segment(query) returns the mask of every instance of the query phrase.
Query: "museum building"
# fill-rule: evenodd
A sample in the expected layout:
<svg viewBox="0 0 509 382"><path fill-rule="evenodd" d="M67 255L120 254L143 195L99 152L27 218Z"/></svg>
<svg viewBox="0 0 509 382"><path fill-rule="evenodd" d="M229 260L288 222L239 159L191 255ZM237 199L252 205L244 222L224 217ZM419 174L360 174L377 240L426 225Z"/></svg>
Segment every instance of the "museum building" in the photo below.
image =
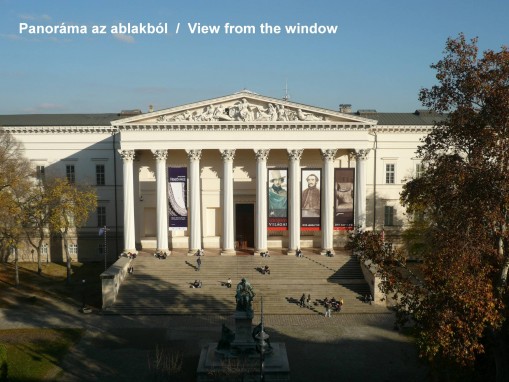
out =
<svg viewBox="0 0 509 382"><path fill-rule="evenodd" d="M239 250L251 250L256 254L278 247L291 255L299 248L313 248L322 254L344 246L348 231L355 228L382 229L395 236L408 221L398 199L402 186L409 179L419 176L422 166L416 155L417 145L441 116L425 109L409 113L381 113L374 110L352 111L350 105L341 105L337 111L264 96L244 90L231 95L145 113L135 110L109 114L50 114L0 115L0 126L23 144L26 157L30 160L39 177L67 177L70 182L83 183L96 187L99 204L86 225L80 228L69 249L74 257L82 261L99 260L106 256L113 260L123 251L155 250L170 253L175 249L187 250L191 254L200 249L216 249L224 255L233 255ZM48 259L62 256L62 243L47 243L44 249ZM29 256L30 248L24 248L21 258ZM97 235L100 228L106 237Z"/></svg>

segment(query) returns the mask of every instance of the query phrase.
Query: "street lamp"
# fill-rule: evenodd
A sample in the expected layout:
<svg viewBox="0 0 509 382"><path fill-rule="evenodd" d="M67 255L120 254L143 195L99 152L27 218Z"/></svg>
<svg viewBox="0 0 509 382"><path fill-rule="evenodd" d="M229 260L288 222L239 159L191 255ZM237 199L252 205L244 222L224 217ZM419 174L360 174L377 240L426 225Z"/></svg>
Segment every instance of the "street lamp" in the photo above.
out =
<svg viewBox="0 0 509 382"><path fill-rule="evenodd" d="M260 381L264 381L264 358L266 351L270 346L268 343L269 335L264 332L263 317L263 297L261 297L261 322L260 326L261 328L259 333L254 337L258 340L258 344L256 345L256 349L260 354Z"/></svg>

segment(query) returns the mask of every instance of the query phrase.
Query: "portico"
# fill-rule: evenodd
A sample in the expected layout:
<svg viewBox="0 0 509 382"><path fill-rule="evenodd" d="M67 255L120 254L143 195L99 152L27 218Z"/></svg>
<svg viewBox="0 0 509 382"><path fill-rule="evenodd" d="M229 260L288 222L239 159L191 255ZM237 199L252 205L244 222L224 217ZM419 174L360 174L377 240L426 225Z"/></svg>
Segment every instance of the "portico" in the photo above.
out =
<svg viewBox="0 0 509 382"><path fill-rule="evenodd" d="M366 177L365 164L374 140L368 132L377 122L349 114L279 100L244 91L232 95L114 121L113 125L120 130L119 152L123 161L124 249L131 252L154 236L156 250L169 252L174 248L187 248L190 254L201 248L219 248L224 256L235 254L235 246L239 239L236 229L237 204L252 204L254 208L254 223L253 242L255 253L260 253L273 246L288 248L288 253L293 254L298 248L311 246L319 248L322 252L334 251L335 238L342 228L365 227L366 213ZM301 194L306 182L301 175L304 169L312 169L318 174L321 199L319 217L312 229L304 226L302 216ZM351 169L355 177L352 194L354 223L343 227L338 224L337 190L340 182L335 173L336 169ZM169 192L174 193L169 178L170 170L179 168L186 169L183 201L185 209L178 217L186 226L171 227L173 209L168 210ZM278 224L267 224L274 219L268 193L271 186L268 173L278 168L283 183L281 195L287 211L277 218Z"/></svg>

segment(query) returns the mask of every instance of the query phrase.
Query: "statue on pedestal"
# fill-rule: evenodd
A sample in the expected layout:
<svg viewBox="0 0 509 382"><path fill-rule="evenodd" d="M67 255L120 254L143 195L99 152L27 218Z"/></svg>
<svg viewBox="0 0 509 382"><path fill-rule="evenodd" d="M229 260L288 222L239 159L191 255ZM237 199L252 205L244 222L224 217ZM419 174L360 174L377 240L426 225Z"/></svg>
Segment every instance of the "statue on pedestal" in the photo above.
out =
<svg viewBox="0 0 509 382"><path fill-rule="evenodd" d="M248 312L252 312L252 301L255 295L254 290L250 283L243 277L241 281L237 286L236 293L236 300L237 304L236 307L236 311Z"/></svg>

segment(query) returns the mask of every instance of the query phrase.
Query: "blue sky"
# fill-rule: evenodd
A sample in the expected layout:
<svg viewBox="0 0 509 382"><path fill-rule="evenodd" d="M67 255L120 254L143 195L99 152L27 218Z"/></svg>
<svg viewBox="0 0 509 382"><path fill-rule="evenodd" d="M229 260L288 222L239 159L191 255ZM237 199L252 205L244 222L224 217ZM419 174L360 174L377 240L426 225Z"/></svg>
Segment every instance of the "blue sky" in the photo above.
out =
<svg viewBox="0 0 509 382"><path fill-rule="evenodd" d="M334 109L341 103L350 103L354 109L375 109L382 112L411 112L421 107L418 100L418 89L434 85L434 73L429 66L441 58L447 37L456 37L461 31L469 38L478 36L480 49L496 49L509 44L509 0L359 0L146 0L142 1L92 0L0 0L0 114L36 113L101 113L140 108L145 112L151 103L155 110L230 94L245 88L264 95L279 98L283 96L286 81L291 101ZM167 23L168 35L114 35L109 32L112 25L127 24ZM79 35L19 33L20 22L29 25L84 25L88 33ZM298 24L305 25L335 25L339 28L335 34L310 35L285 33L284 26ZM220 26L219 34L191 34L187 23ZM225 22L235 25L256 27L255 34L224 34ZM261 34L259 26L263 23L282 26L281 34ZM108 34L92 34L93 25L106 25ZM180 22L179 34L175 33Z"/></svg>

